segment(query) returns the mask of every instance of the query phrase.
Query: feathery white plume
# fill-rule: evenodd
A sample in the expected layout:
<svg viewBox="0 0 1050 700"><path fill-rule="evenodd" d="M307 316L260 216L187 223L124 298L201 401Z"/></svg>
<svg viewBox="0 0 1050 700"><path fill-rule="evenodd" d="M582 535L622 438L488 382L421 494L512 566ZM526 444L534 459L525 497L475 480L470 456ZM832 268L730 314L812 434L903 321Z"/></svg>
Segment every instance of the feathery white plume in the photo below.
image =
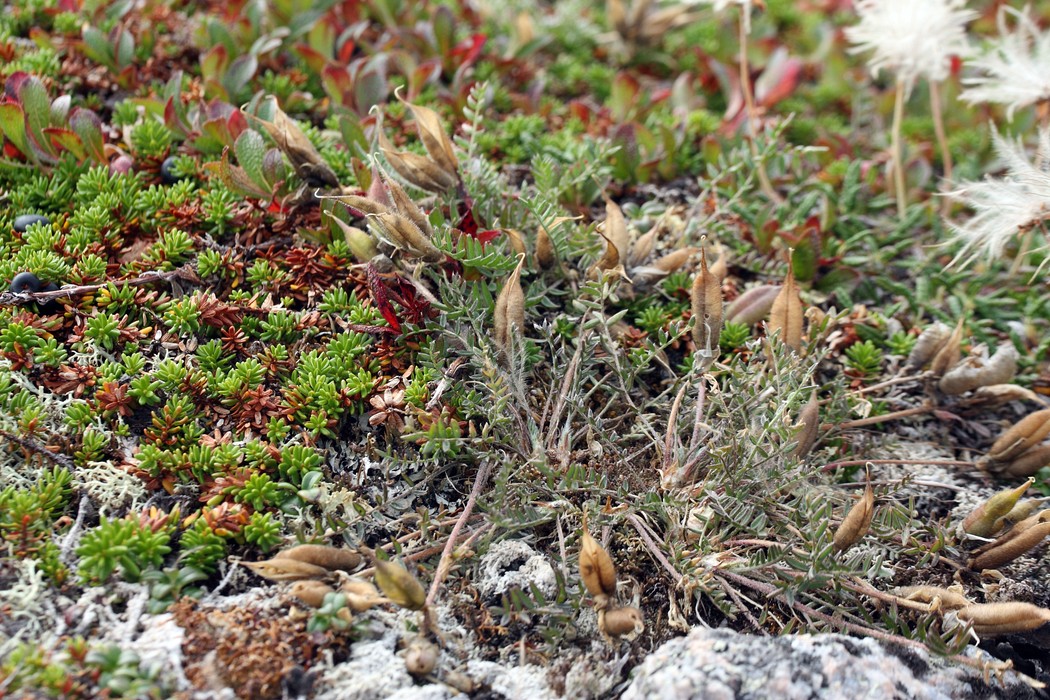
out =
<svg viewBox="0 0 1050 700"><path fill-rule="evenodd" d="M985 75L964 78L963 84L969 87L962 92L960 98L970 103L988 102L1006 105L1007 118L1012 120L1015 110L1043 101L1050 101L1050 32L1041 32L1031 16L1027 5L1022 12L1008 6L1001 6L997 18L1000 35L987 52L972 61L971 65ZM1008 13L1016 18L1016 29L1011 33L1006 22Z"/></svg>

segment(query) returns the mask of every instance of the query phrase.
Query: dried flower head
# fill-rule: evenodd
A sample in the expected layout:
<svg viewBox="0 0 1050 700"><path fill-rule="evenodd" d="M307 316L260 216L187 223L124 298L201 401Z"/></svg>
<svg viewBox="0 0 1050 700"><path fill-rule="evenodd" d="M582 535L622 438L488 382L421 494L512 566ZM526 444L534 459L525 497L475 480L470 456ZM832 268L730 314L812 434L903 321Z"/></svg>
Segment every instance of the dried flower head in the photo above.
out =
<svg viewBox="0 0 1050 700"><path fill-rule="evenodd" d="M979 14L965 7L965 0L858 0L856 6L860 19L858 24L846 29L846 36L854 46L849 50L854 53L873 52L868 61L872 74L876 75L884 68L893 71L909 89L920 76L932 81L941 81L949 75L952 56L968 54L965 25Z"/></svg>
<svg viewBox="0 0 1050 700"><path fill-rule="evenodd" d="M960 225L948 223L954 240L962 242L965 246L956 257L956 261L978 249L982 249L989 258L999 256L1007 242L1017 234L1043 224L1050 216L1050 128L1040 131L1038 148L1034 162L1028 161L1022 144L1009 142L993 130L993 136L996 152L1007 168L1007 174L1000 178L989 178L975 182L966 182L946 194L977 212L970 220ZM972 260L974 253L966 261Z"/></svg>
<svg viewBox="0 0 1050 700"><path fill-rule="evenodd" d="M969 103L994 103L1006 105L1007 119L1012 120L1014 112L1019 108L1039 103L1050 103L1050 32L1041 32L1031 15L1027 5L1023 11L1004 5L999 8L997 19L1000 36L982 55L972 60L971 64L981 75L966 78L962 81L967 87L959 97ZM1016 28L1011 33L1007 23L1007 15L1016 17Z"/></svg>

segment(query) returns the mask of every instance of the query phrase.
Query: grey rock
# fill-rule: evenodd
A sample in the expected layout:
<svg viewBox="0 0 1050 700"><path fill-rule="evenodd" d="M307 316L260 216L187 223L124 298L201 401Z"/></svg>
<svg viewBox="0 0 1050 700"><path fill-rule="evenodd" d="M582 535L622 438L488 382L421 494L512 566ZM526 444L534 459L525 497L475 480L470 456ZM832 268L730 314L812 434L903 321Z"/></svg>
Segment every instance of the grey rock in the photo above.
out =
<svg viewBox="0 0 1050 700"><path fill-rule="evenodd" d="M944 661L914 649L882 644L872 639L858 639L840 635L800 635L771 638L740 635L728 630L694 629L688 636L669 641L650 654L634 672L634 678L622 696L622 700L762 700L767 699L783 700L859 698L942 700L997 697L1015 699L1040 697L1015 675L1008 675L1000 682L988 687L973 669Z"/></svg>
<svg viewBox="0 0 1050 700"><path fill-rule="evenodd" d="M557 594L557 578L554 570L547 558L537 552L525 542L518 540L503 540L491 546L480 562L480 575L476 585L483 596L488 599L500 596L515 587L527 592L531 584L537 587L545 596L552 597Z"/></svg>

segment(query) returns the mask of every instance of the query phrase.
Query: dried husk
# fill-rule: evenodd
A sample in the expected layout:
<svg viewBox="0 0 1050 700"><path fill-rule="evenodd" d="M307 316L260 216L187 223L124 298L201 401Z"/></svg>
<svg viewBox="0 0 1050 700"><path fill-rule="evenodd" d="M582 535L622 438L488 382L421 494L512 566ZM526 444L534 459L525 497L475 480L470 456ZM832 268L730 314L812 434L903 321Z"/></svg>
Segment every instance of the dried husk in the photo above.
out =
<svg viewBox="0 0 1050 700"><path fill-rule="evenodd" d="M275 107L273 121L256 118L253 119L263 126L280 149L288 158L297 174L310 184L322 184L339 188L338 178L302 130L279 107Z"/></svg>
<svg viewBox="0 0 1050 700"><path fill-rule="evenodd" d="M309 579L319 579L328 576L330 571L322 566L290 559L275 559L253 562L241 561L240 563L250 569L258 575L272 581L295 581Z"/></svg>
<svg viewBox="0 0 1050 700"><path fill-rule="evenodd" d="M801 350L803 320L804 316L801 300L792 269L790 264L785 281L772 305L767 326L767 330L770 335L779 332L779 340L796 352Z"/></svg>
<svg viewBox="0 0 1050 700"><path fill-rule="evenodd" d="M995 441L988 453L988 458L996 462L1010 462L1040 442L1050 434L1050 409L1044 409L1030 414L1014 425Z"/></svg>
<svg viewBox="0 0 1050 700"><path fill-rule="evenodd" d="M362 564L362 556L357 552L352 550L324 545L303 544L281 551L274 556L273 560L289 559L319 566L331 571L341 570L349 572L354 570Z"/></svg>
<svg viewBox="0 0 1050 700"><path fill-rule="evenodd" d="M961 525L962 532L979 537L989 537L995 533L994 527L997 521L1012 510L1026 490L1034 483L1034 478L1029 478L1024 484L1013 489L1006 489L995 494L975 508L964 520Z"/></svg>
<svg viewBox="0 0 1050 700"><path fill-rule="evenodd" d="M426 191L442 194L454 188L458 182L457 175L446 171L428 157L405 151L397 151L380 130L379 139L380 148L390 165L400 176L413 185Z"/></svg>
<svg viewBox="0 0 1050 700"><path fill-rule="evenodd" d="M426 604L426 593L421 583L400 563L387 560L376 559L374 563L375 567L375 582L386 597L399 606L411 610L421 610Z"/></svg>
<svg viewBox="0 0 1050 700"><path fill-rule="evenodd" d="M420 229L408 218L400 214L389 212L384 212L371 217L389 242L407 255L420 258L426 262L438 262L444 259L444 255Z"/></svg>
<svg viewBox="0 0 1050 700"><path fill-rule="evenodd" d="M322 581L314 580L301 580L293 583L290 589L290 594L312 608L319 608L323 606L325 596L329 593L334 593L335 589Z"/></svg>
<svg viewBox="0 0 1050 700"><path fill-rule="evenodd" d="M950 395L958 395L981 387L1006 383L1012 380L1016 373L1019 354L1011 342L1000 345L993 356L987 359L977 356L970 356L944 373L938 384L938 388L944 393Z"/></svg>
<svg viewBox="0 0 1050 700"><path fill-rule="evenodd" d="M837 551L842 552L857 543L867 532L870 527L874 510L874 495L869 479L862 497L850 510L835 532L833 539L834 546Z"/></svg>
<svg viewBox="0 0 1050 700"><path fill-rule="evenodd" d="M995 603L974 604L961 609L955 614L960 621L972 623L974 632L982 636L992 636L1025 632L1037 629L1050 621L1050 610L1025 602L1001 602Z"/></svg>
<svg viewBox="0 0 1050 700"><path fill-rule="evenodd" d="M945 344L952 333L952 328L941 322L936 322L921 333L907 359L904 365L905 372L913 372L919 370L932 360L937 353Z"/></svg>
<svg viewBox="0 0 1050 700"><path fill-rule="evenodd" d="M525 323L524 307L525 299L523 290L520 281L520 274L525 259L522 254L516 267L508 278L496 299L494 311L494 339L496 343L504 353L511 354L514 331L523 332Z"/></svg>
<svg viewBox="0 0 1050 700"><path fill-rule="evenodd" d="M997 384L977 388L967 402L967 406L990 408L994 408L1013 401L1031 401L1040 404L1041 398L1031 390L1016 384Z"/></svg>
<svg viewBox="0 0 1050 700"><path fill-rule="evenodd" d="M990 549L971 559L967 564L970 569L978 571L988 569L993 569L1008 563L1019 557L1038 545L1050 534L1050 522L1036 522L1033 526L1022 529L1016 536L1006 536L996 541Z"/></svg>
<svg viewBox="0 0 1050 700"><path fill-rule="evenodd" d="M378 605L391 601L387 598L382 596L376 587L370 582L356 578L346 578L340 584L340 592L346 596L348 606L355 612L364 612Z"/></svg>
<svg viewBox="0 0 1050 700"><path fill-rule="evenodd" d="M800 412L799 417L800 428L797 435L798 441L792 456L798 459L805 457L811 450L817 439L820 421L819 403L816 390L814 389L809 400Z"/></svg>
<svg viewBox="0 0 1050 700"><path fill-rule="evenodd" d="M664 255L654 260L649 267L655 268L665 274L669 274L681 268L692 256L696 252L697 248L693 247L685 247ZM710 272L720 281L722 279L712 267Z"/></svg>
<svg viewBox="0 0 1050 700"><path fill-rule="evenodd" d="M416 678L420 678L428 675L435 669L440 652L437 646L432 642L421 636L415 636L407 643L404 654L405 666L409 674Z"/></svg>
<svg viewBox="0 0 1050 700"><path fill-rule="evenodd" d="M601 632L614 639L622 637L632 639L643 632L645 627L643 614L638 608L631 606L626 606L607 610L600 610L598 614L598 625Z"/></svg>
<svg viewBox="0 0 1050 700"><path fill-rule="evenodd" d="M519 230L510 228L504 228L500 230L507 236L509 246L516 255L525 255L527 251L524 238Z"/></svg>
<svg viewBox="0 0 1050 700"><path fill-rule="evenodd" d="M629 281L626 275L624 265L627 259L629 244L629 234L626 222L620 207L610 200L606 200L606 219L600 226L597 232L606 242L606 246L602 256L588 272L588 278L595 279L603 275L618 275Z"/></svg>
<svg viewBox="0 0 1050 700"><path fill-rule="evenodd" d="M961 355L961 342L963 330L963 322L961 318L952 333L934 355L930 363L930 373L935 377L939 377L959 362Z"/></svg>
<svg viewBox="0 0 1050 700"><path fill-rule="evenodd" d="M712 361L718 354L720 333L722 328L723 304L720 281L708 269L706 258L706 251L702 251L700 270L693 283L690 294L693 320L692 333L696 353L706 362Z"/></svg>
<svg viewBox="0 0 1050 700"><path fill-rule="evenodd" d="M446 133L438 115L434 110L407 102L403 102L412 113L416 121L417 131L426 151L434 161L442 170L454 174L458 172L458 161L455 155L452 142Z"/></svg>
<svg viewBox="0 0 1050 700"><path fill-rule="evenodd" d="M585 518L581 538L581 548L579 556L579 566L581 579L588 591L594 599L597 608L602 609L607 608L615 595L617 583L617 575L615 567L608 553L589 533Z"/></svg>
<svg viewBox="0 0 1050 700"><path fill-rule="evenodd" d="M550 237L545 228L541 226L537 231L535 252L537 263L541 269L545 270L550 269L555 265L557 259L554 247Z"/></svg>
<svg viewBox="0 0 1050 700"><path fill-rule="evenodd" d="M739 296L728 305L725 315L727 320L738 323L742 323L750 326L768 317L775 301L781 290L780 285L760 285L749 289Z"/></svg>
<svg viewBox="0 0 1050 700"><path fill-rule="evenodd" d="M396 212L405 216L429 239L433 238L433 230L429 220L419 206L414 202L401 185L380 170L380 175L387 189L394 208Z"/></svg>
<svg viewBox="0 0 1050 700"><path fill-rule="evenodd" d="M1018 478L1033 476L1043 467L1050 465L1050 445L1040 445L1029 449L1008 462L1002 464L994 463L993 471L1000 475Z"/></svg>
<svg viewBox="0 0 1050 700"><path fill-rule="evenodd" d="M390 208L385 204L377 201L370 197L352 194L340 194L342 195L321 196L318 198L327 199L333 199L338 201L353 209L366 215L387 212Z"/></svg>
<svg viewBox="0 0 1050 700"><path fill-rule="evenodd" d="M629 267L635 267L642 264L649 256L654 246L657 236L658 230L655 226L645 234L636 239L630 246L630 251L627 259Z"/></svg>

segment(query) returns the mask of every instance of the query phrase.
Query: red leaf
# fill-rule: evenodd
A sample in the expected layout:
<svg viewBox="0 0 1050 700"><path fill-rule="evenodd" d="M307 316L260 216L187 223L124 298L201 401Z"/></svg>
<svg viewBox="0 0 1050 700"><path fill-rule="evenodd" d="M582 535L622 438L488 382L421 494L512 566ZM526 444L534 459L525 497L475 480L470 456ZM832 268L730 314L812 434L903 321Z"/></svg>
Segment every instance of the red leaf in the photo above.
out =
<svg viewBox="0 0 1050 700"><path fill-rule="evenodd" d="M400 333L401 329L400 323L388 298L387 290L376 269L371 263L366 264L367 279L370 293L377 308L393 330Z"/></svg>
<svg viewBox="0 0 1050 700"><path fill-rule="evenodd" d="M476 33L471 38L466 40L459 45L452 51L452 55L461 58L460 66L470 65L478 58L485 43L487 38L484 34Z"/></svg>

